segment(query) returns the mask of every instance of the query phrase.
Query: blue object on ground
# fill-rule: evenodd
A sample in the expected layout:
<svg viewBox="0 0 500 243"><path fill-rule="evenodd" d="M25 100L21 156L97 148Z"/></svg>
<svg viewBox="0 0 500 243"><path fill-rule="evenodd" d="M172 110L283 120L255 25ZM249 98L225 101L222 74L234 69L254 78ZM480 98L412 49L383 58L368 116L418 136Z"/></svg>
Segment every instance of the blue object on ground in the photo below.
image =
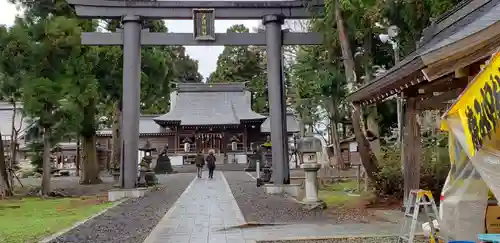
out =
<svg viewBox="0 0 500 243"><path fill-rule="evenodd" d="M500 243L500 234L479 234L478 236L479 240L487 242Z"/></svg>

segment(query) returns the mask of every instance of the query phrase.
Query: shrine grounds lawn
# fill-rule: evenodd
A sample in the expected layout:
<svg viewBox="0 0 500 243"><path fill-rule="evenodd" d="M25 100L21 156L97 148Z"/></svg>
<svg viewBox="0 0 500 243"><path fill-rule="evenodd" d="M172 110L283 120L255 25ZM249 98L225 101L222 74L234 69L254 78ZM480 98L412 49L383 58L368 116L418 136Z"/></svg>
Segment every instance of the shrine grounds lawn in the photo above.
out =
<svg viewBox="0 0 500 243"><path fill-rule="evenodd" d="M34 243L54 233L70 227L74 224L91 216L113 205L104 198L93 196L92 197L70 198L45 199L34 197L14 198L2 201L0 201L0 243Z"/></svg>
<svg viewBox="0 0 500 243"><path fill-rule="evenodd" d="M371 192L357 192L357 183L354 179L342 182L338 182L326 185L318 191L318 197L322 200L329 206L333 207L352 206L357 206L364 201L369 199L373 196Z"/></svg>

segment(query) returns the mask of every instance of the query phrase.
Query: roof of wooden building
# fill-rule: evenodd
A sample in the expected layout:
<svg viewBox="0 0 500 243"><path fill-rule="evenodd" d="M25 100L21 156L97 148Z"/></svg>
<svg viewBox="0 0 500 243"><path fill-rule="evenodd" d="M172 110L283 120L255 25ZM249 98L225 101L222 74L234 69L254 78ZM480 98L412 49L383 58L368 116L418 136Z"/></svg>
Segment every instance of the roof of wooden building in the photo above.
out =
<svg viewBox="0 0 500 243"><path fill-rule="evenodd" d="M186 84L178 84L176 88L170 95L171 105L170 111L166 114L160 115L141 115L139 123L139 132L142 136L163 134L173 132L167 127L162 129L161 125L173 124L187 126L205 126L228 125L237 125L252 122L251 124L259 126L262 133L270 133L270 118L268 114L260 114L251 110L251 93L246 90L244 83L202 84ZM287 113L287 133L294 133L299 132L299 122L296 116L291 113ZM112 132L111 128L101 129L96 133L100 136L110 136Z"/></svg>
<svg viewBox="0 0 500 243"><path fill-rule="evenodd" d="M498 42L500 38L500 0L465 0L438 18L424 30L417 49L393 67L369 83L347 96L349 101L364 104L375 103L402 91L402 90L421 83L427 83L440 78L458 69L483 59L494 52L498 47Z"/></svg>
<svg viewBox="0 0 500 243"><path fill-rule="evenodd" d="M179 84L175 91L171 93L171 107L168 113L152 119L160 125L173 124L177 124L185 126L208 125L236 125L248 122L254 122L261 123L267 118L255 112L251 109L251 93L245 89L245 83L206 84Z"/></svg>

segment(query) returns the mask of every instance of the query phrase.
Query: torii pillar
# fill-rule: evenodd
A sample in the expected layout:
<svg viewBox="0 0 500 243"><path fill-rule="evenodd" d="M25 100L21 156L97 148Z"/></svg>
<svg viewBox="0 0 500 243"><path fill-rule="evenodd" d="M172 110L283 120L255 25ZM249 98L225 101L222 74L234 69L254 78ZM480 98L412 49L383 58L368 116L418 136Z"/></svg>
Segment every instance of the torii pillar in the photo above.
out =
<svg viewBox="0 0 500 243"><path fill-rule="evenodd" d="M138 16L124 16L122 20L123 28L123 78L122 113L122 126L121 130L122 148L120 181L121 185L124 189L131 189L136 187L138 166L139 130L140 109L141 59L141 31L142 19Z"/></svg>
<svg viewBox="0 0 500 243"><path fill-rule="evenodd" d="M268 86L268 93L270 109L270 122L271 134L273 169L272 179L273 183L277 185L290 184L288 153L288 144L286 122L286 116L285 97L282 64L283 61L282 44L283 37L281 27L284 22L283 17L278 15L265 15L262 22L265 27L266 33L267 72Z"/></svg>

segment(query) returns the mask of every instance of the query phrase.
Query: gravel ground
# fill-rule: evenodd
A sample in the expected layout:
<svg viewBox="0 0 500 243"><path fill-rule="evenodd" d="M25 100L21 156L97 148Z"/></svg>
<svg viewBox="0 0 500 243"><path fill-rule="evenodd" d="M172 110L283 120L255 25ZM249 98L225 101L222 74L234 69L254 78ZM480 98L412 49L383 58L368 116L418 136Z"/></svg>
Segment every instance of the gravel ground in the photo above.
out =
<svg viewBox="0 0 500 243"><path fill-rule="evenodd" d="M160 175L158 177L162 185L161 189L150 192L143 198L129 200L88 221L53 240L49 243L142 243L147 236L168 210L178 198L193 179L195 174L184 174Z"/></svg>
<svg viewBox="0 0 500 243"><path fill-rule="evenodd" d="M324 239L312 240L292 240L280 241L282 240L274 241L258 241L258 243L397 243L398 241L398 237L351 237L347 238ZM429 241L422 238L417 238L416 240L415 238L415 243L425 243Z"/></svg>
<svg viewBox="0 0 500 243"><path fill-rule="evenodd" d="M356 207L328 208L324 210L314 209L316 210L305 210L302 206L292 199L277 195L270 195L266 193L263 188L257 188L254 180L244 172L233 172L225 171L224 173L235 198L247 222L268 223L293 223L297 222L304 223L314 223L318 222L336 224L365 223L372 223L378 221L387 221L377 217L370 211L363 207Z"/></svg>
<svg viewBox="0 0 500 243"><path fill-rule="evenodd" d="M298 204L291 199L276 195L270 195L266 194L263 188L257 188L254 180L244 172L233 172L225 171L224 174L236 200L247 222L268 223L289 223L298 222L302 223L309 222L327 221L328 219L323 212L314 210L310 211L304 209Z"/></svg>

